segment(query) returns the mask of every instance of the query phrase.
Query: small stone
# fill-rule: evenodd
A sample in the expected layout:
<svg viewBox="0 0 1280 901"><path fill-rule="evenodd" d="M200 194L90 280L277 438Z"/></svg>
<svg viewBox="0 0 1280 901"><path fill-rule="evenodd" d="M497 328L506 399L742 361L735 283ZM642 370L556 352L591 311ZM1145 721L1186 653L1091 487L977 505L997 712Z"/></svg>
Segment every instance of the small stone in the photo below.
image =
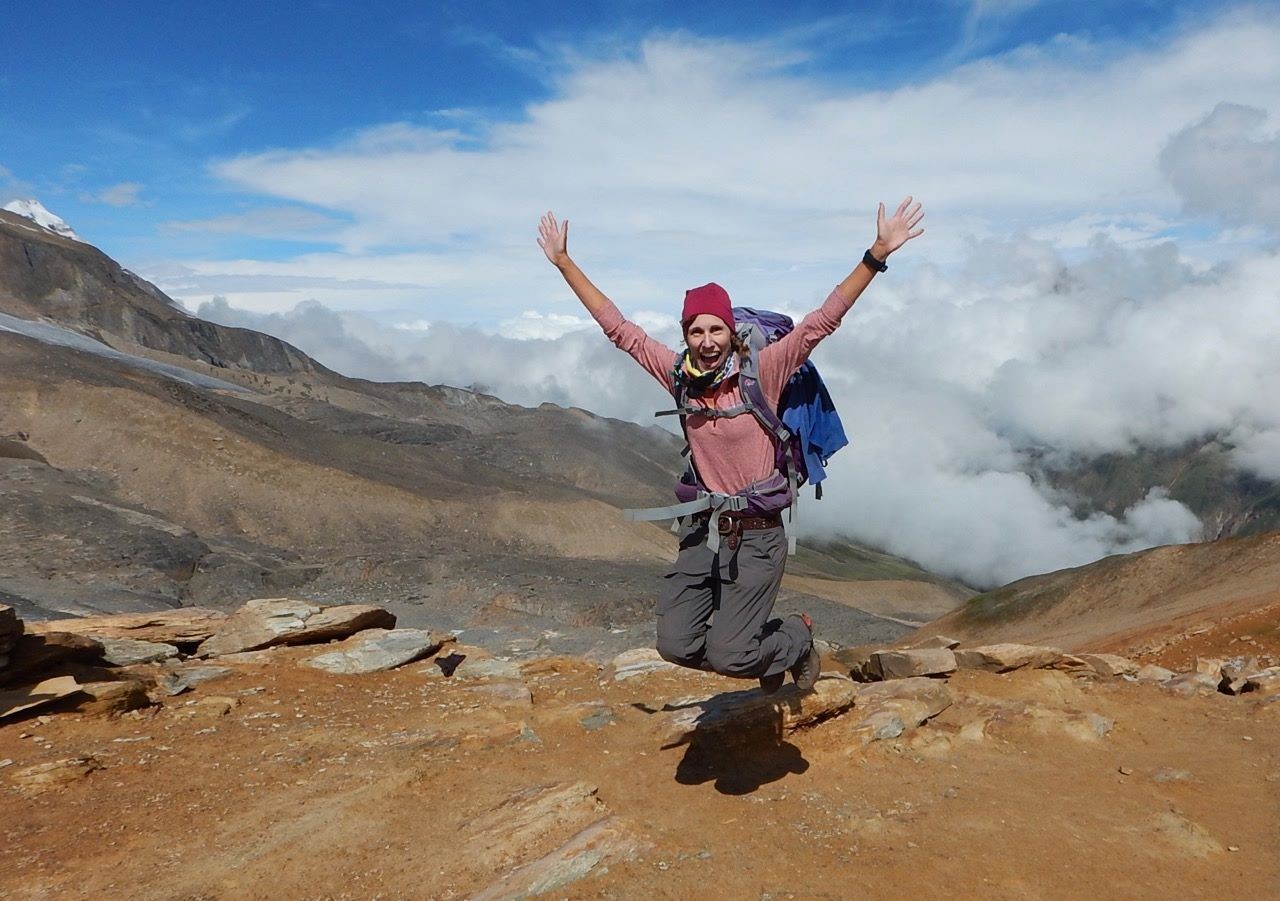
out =
<svg viewBox="0 0 1280 901"><path fill-rule="evenodd" d="M1131 767L1127 766L1121 766L1117 769L1121 775L1127 776L1132 775L1134 771Z"/></svg>
<svg viewBox="0 0 1280 901"><path fill-rule="evenodd" d="M1154 664L1146 664L1138 669L1137 673L1135 674L1137 681L1145 683L1164 683L1178 675L1171 670Z"/></svg>
<svg viewBox="0 0 1280 901"><path fill-rule="evenodd" d="M201 683L222 678L231 674L233 670L229 667L213 666L194 666L163 673L157 678L157 683L167 696L175 696L184 692Z"/></svg>
<svg viewBox="0 0 1280 901"><path fill-rule="evenodd" d="M1229 852L1238 852L1241 850L1239 846L1230 845L1226 847Z"/></svg>
<svg viewBox="0 0 1280 901"><path fill-rule="evenodd" d="M609 708L605 708L594 711L579 720L580 724L588 731L595 731L614 722L614 716L613 711Z"/></svg>
<svg viewBox="0 0 1280 901"><path fill-rule="evenodd" d="M958 797L960 793L958 787L952 786L945 790L943 794L944 798L951 799Z"/></svg>

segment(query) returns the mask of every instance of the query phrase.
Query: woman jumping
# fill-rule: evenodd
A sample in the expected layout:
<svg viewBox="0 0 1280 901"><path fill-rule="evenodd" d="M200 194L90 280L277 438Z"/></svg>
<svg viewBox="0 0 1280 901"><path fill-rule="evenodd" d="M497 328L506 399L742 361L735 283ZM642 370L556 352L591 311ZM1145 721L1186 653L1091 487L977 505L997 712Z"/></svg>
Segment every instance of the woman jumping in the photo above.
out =
<svg viewBox="0 0 1280 901"><path fill-rule="evenodd" d="M801 690L811 690L819 675L822 661L813 643L812 622L806 614L770 621L788 553L779 509L795 500L789 494L769 511L721 503L723 508L687 516L681 522L679 554L664 580L657 607L657 650L669 662L739 678L756 678L766 693L780 689L788 670ZM671 394L684 397L693 410L683 419L697 481L716 498L750 497L762 485L779 483L775 438L754 415L734 415L744 409L738 378L748 350L737 335L730 296L714 282L686 292L680 320L686 347L678 353L647 335L641 327L627 320L571 259L567 250L568 220L560 224L549 211L540 222L538 244L612 343L630 355ZM767 402L774 409L791 375L805 362L819 342L835 330L890 254L921 233L922 207L908 196L890 218L879 204L876 240L850 274L788 334L759 350L757 378ZM707 541L714 522L716 530L735 536L731 542Z"/></svg>

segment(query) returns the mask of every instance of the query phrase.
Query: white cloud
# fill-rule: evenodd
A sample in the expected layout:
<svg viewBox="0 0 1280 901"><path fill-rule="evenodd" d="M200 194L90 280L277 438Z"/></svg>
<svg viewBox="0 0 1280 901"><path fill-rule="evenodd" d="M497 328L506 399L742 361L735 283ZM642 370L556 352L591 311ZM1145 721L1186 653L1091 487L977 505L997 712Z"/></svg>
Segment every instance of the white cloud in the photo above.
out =
<svg viewBox="0 0 1280 901"><path fill-rule="evenodd" d="M115 207L125 207L137 205L140 201L139 195L143 187L141 184L132 182L121 182L103 189L95 194L81 194L80 199L85 202L99 203Z"/></svg>
<svg viewBox="0 0 1280 901"><path fill-rule="evenodd" d="M267 207L248 211L195 220L179 220L167 222L162 225L162 230L173 232L203 232L254 236L258 237L319 240L340 224L338 220L315 211L296 207Z"/></svg>
<svg viewBox="0 0 1280 901"><path fill-rule="evenodd" d="M1160 154L1161 167L1191 213L1213 215L1232 225L1261 225L1280 230L1280 133L1266 134L1263 129L1268 115L1264 109L1224 102L1217 105L1206 117L1178 132Z"/></svg>
<svg viewBox="0 0 1280 901"><path fill-rule="evenodd" d="M562 59L550 99L529 107L519 120L434 128L402 122L377 125L336 146L277 150L215 162L212 172L246 193L330 211L343 223L330 235L341 250L282 261L197 261L176 293L193 304L223 293L237 306L282 311L300 299L273 289L269 280L284 275L364 283L358 290L335 285L322 300L343 309L412 311L419 317L475 323L504 321L531 307L547 315L577 312L532 244L536 218L548 206L574 220L571 248L595 278L622 302L666 309L690 285L718 279L746 304L810 303L842 275L871 237L874 204L913 192L928 205L928 236L907 257L944 263L964 258L970 237L1002 237L1023 228L1079 248L1095 230L1125 241L1149 241L1176 224L1181 203L1154 163L1168 137L1225 99L1266 110L1280 94L1280 17L1239 13L1205 23L1160 47L1122 51L1066 38L965 65L931 79L885 91L838 87L778 64L777 47L670 35L650 38L631 56ZM262 281L260 291L236 290L202 281L231 273Z"/></svg>

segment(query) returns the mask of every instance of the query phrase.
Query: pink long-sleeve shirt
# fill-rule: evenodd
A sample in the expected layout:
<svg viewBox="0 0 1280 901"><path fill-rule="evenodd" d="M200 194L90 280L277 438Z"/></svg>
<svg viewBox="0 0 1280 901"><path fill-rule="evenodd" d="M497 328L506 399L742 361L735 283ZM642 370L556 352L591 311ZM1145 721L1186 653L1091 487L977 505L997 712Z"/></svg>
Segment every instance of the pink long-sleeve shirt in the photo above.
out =
<svg viewBox="0 0 1280 901"><path fill-rule="evenodd" d="M775 457L772 439L754 416L747 414L726 418L709 418L692 414L686 418L687 438L701 479L708 489L729 495L773 474ZM762 349L759 356L760 386L768 402L775 407L790 376L806 361L817 344L835 330L852 305L833 291L819 308L806 315L792 332ZM649 336L640 326L626 319L612 302L606 302L593 315L610 341L631 356L670 393L676 351ZM736 373L707 394L690 400L691 405L727 409L743 403Z"/></svg>

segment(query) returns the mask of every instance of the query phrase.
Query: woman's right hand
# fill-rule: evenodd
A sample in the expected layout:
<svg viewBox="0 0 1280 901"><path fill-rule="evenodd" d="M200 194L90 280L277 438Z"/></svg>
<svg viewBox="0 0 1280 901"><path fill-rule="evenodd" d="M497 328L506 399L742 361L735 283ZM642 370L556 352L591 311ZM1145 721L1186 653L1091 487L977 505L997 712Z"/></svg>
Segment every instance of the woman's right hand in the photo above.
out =
<svg viewBox="0 0 1280 901"><path fill-rule="evenodd" d="M552 212L548 211L540 221L538 243L551 263L559 267L568 261L567 247L568 219L559 225Z"/></svg>

